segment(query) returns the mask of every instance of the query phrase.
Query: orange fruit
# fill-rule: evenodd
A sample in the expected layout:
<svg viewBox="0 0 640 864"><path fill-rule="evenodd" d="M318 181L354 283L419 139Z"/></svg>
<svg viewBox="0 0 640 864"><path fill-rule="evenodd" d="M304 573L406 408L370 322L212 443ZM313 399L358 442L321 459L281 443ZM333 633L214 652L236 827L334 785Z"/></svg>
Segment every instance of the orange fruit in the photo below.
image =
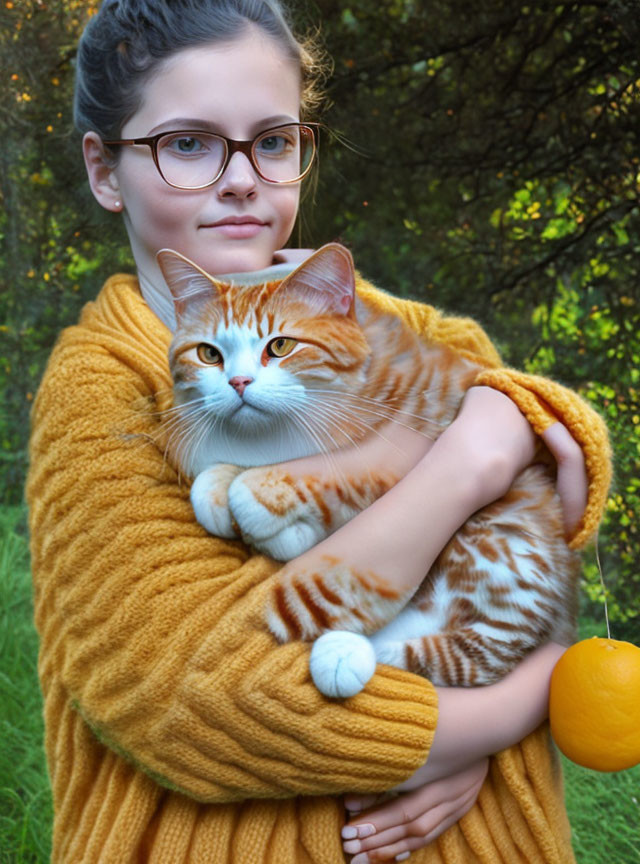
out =
<svg viewBox="0 0 640 864"><path fill-rule="evenodd" d="M628 642L594 637L578 642L568 649L558 662L551 676L549 711L552 735L559 748L569 759L585 767L601 771L619 771L631 767L640 762L640 648Z"/></svg>

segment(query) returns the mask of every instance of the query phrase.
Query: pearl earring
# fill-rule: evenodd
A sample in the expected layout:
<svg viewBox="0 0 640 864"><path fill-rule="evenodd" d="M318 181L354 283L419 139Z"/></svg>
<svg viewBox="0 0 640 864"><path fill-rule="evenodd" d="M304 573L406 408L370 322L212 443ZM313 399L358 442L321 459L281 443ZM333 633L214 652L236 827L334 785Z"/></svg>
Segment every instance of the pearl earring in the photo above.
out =
<svg viewBox="0 0 640 864"><path fill-rule="evenodd" d="M119 210L121 207L122 206L120 201L115 201L115 208Z"/></svg>

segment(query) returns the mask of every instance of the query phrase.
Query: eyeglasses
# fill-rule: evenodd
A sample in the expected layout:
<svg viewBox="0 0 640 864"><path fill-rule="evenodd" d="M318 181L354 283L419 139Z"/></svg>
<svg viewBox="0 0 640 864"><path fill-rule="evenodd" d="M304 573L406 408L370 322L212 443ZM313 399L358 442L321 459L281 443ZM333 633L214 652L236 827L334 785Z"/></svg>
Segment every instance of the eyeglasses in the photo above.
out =
<svg viewBox="0 0 640 864"><path fill-rule="evenodd" d="M104 141L105 146L144 145L150 147L155 165L163 180L172 187L187 190L203 189L214 184L224 173L232 156L237 152L244 153L261 179L269 183L282 184L298 182L309 173L316 153L316 127L305 124L295 123L263 130L251 140L236 140L220 135L199 130L184 130L165 132L149 137Z"/></svg>

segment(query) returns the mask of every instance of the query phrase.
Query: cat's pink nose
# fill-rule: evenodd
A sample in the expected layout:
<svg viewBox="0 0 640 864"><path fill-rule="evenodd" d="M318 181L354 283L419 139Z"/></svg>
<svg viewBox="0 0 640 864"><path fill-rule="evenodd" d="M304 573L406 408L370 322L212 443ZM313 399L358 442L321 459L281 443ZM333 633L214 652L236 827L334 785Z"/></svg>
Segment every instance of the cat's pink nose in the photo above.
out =
<svg viewBox="0 0 640 864"><path fill-rule="evenodd" d="M250 377L244 376L235 376L229 379L229 384L235 389L239 396L242 396L245 389L254 379Z"/></svg>

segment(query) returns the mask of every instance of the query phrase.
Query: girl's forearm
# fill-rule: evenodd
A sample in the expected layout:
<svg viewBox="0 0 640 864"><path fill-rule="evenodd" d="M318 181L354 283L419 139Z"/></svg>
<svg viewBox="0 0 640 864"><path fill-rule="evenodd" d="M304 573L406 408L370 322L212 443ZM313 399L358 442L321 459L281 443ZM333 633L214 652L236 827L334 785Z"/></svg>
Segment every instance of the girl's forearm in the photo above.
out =
<svg viewBox="0 0 640 864"><path fill-rule="evenodd" d="M294 568L318 567L329 558L340 560L359 570L375 574L380 580L402 590L417 587L449 539L471 514L502 495L533 454L533 435L526 420L508 398L487 388L476 388L467 395L460 415L433 445L406 432L395 434L392 446L379 439L370 443L361 458L369 458L375 467L382 465L391 471L407 472L396 485L364 511L325 540L290 564Z"/></svg>
<svg viewBox="0 0 640 864"><path fill-rule="evenodd" d="M427 763L397 790L406 790L454 774L482 758L514 745L539 726L548 715L549 682L554 666L567 647L554 643L548 643L531 653L507 676L496 684L480 688L438 688L439 708L437 728Z"/></svg>

